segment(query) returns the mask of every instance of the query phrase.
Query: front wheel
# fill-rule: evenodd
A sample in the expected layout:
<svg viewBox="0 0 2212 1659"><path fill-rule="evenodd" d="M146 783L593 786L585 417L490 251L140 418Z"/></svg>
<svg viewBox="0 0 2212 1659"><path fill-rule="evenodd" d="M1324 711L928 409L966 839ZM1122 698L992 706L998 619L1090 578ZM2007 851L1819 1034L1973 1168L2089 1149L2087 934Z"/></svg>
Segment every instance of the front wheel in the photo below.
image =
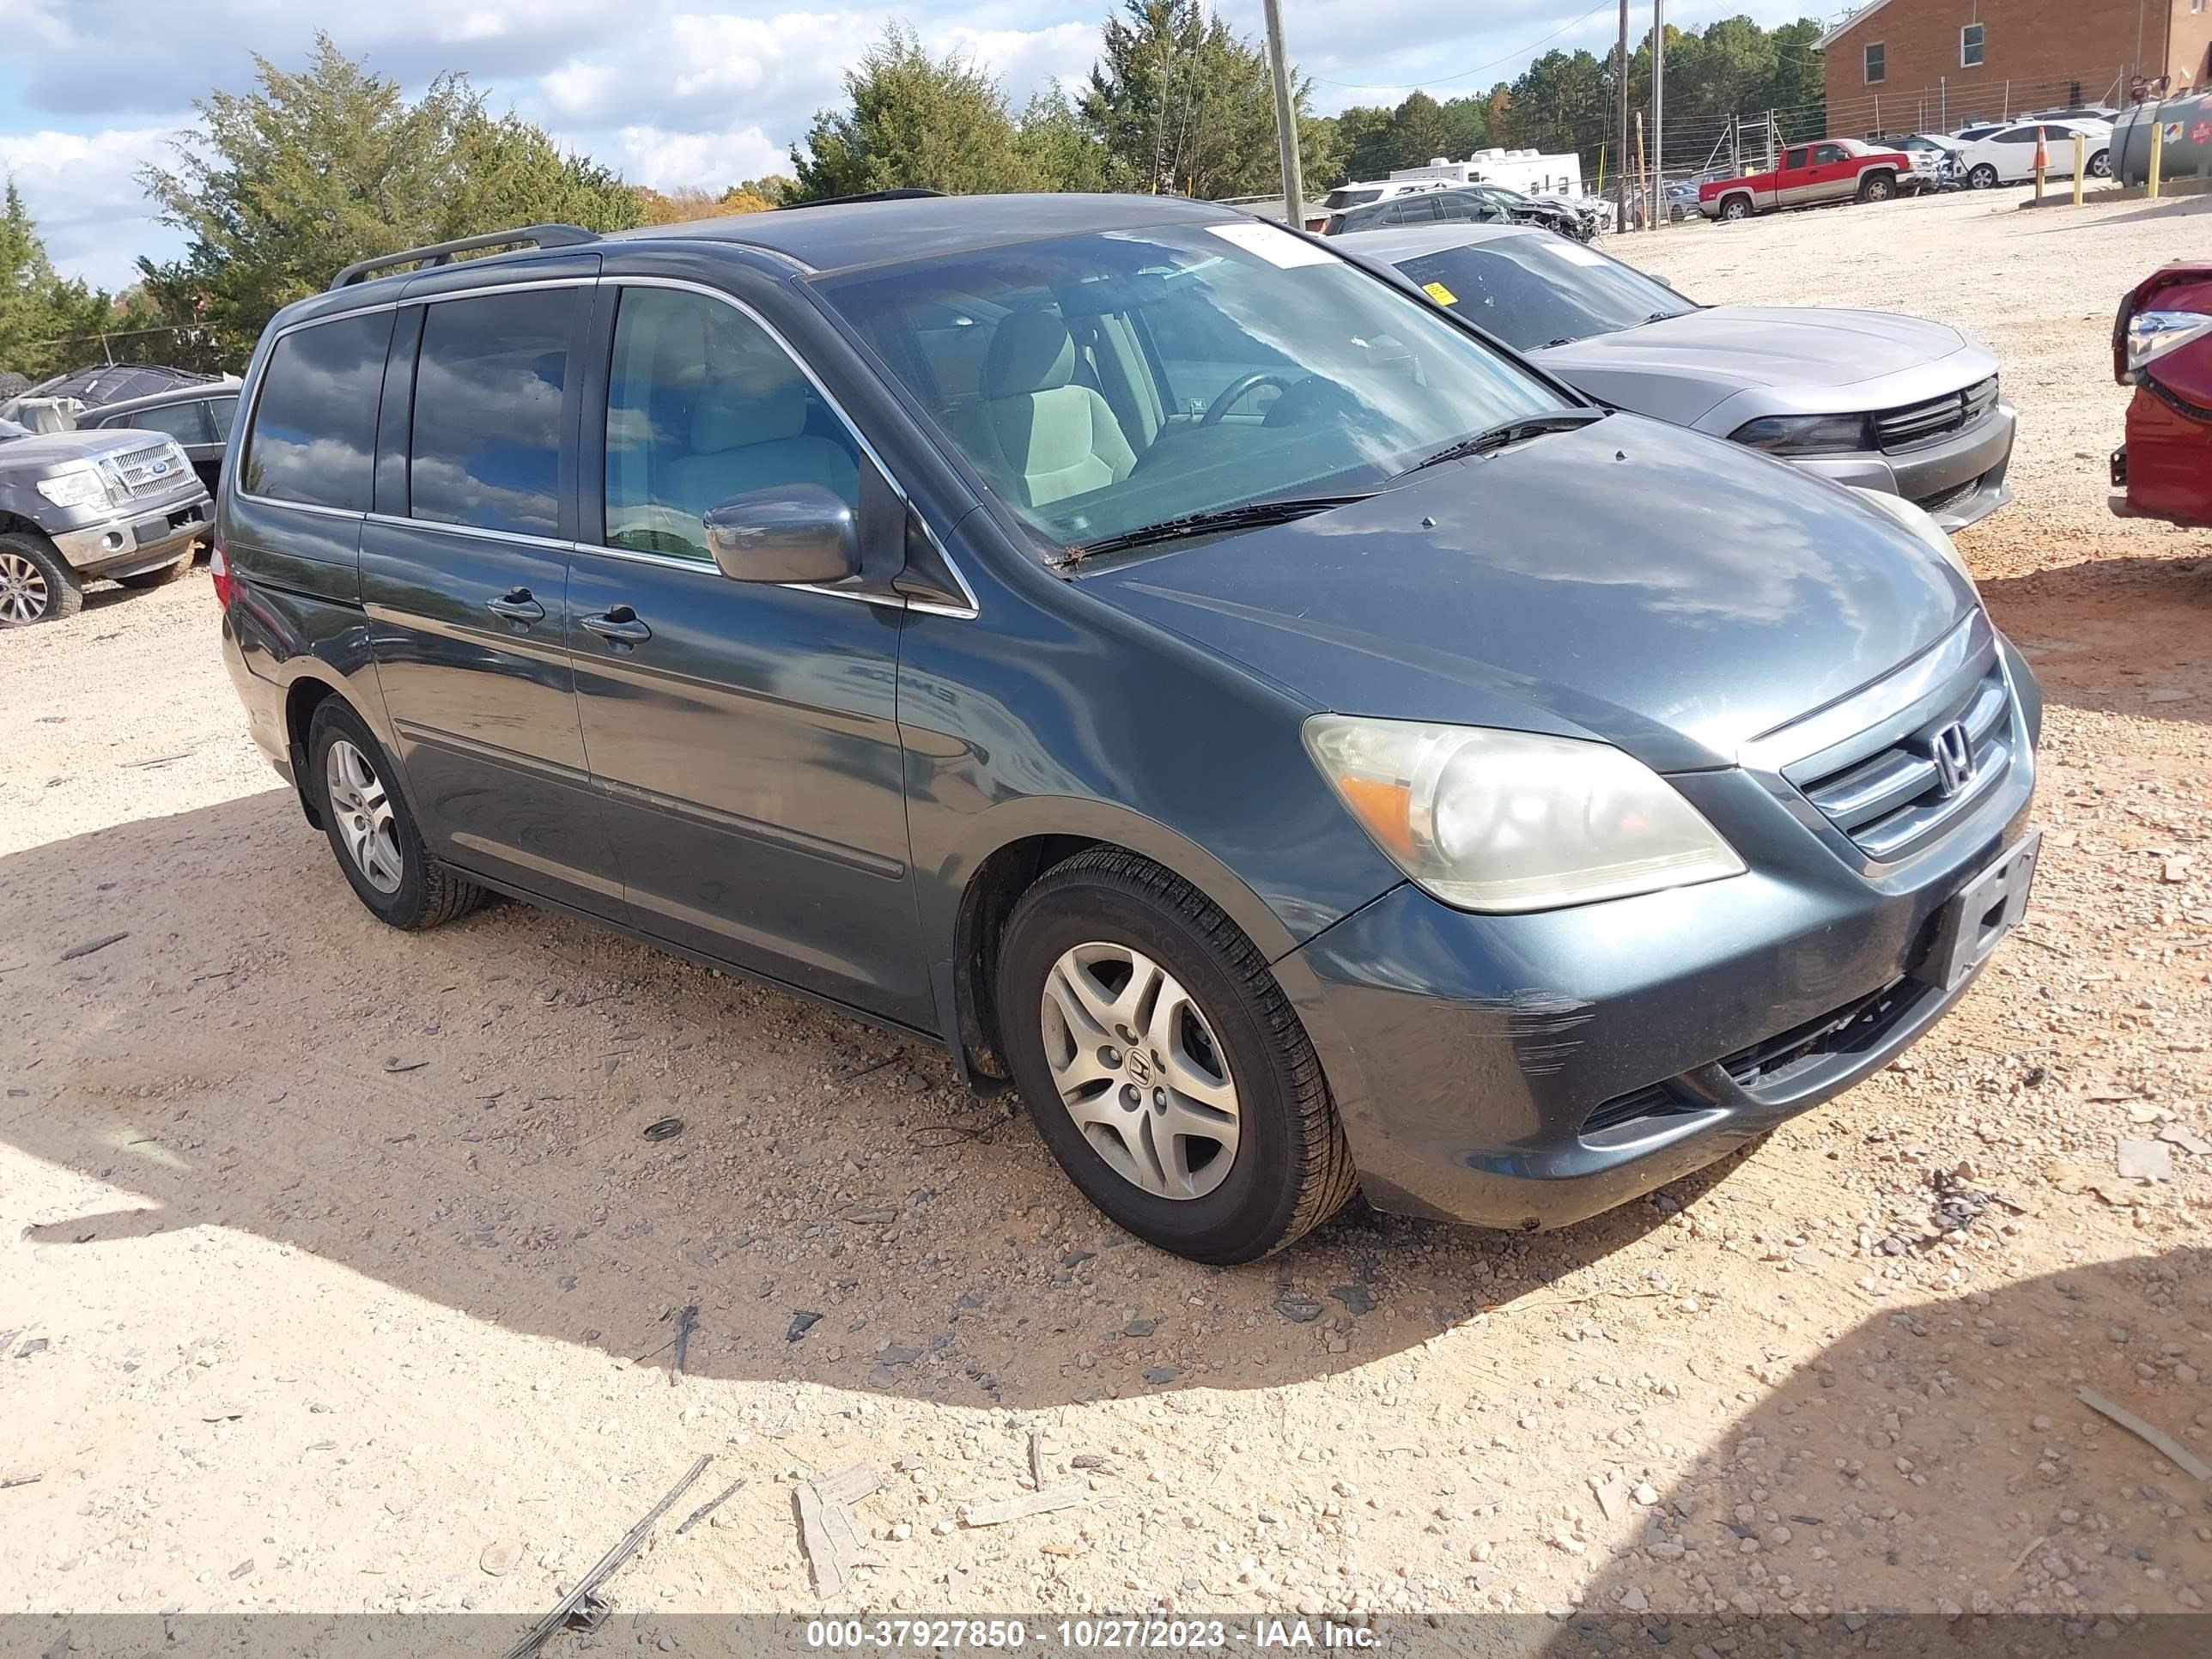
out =
<svg viewBox="0 0 2212 1659"><path fill-rule="evenodd" d="M307 787L316 793L321 818L343 872L363 904L380 920L410 932L437 926L474 909L483 899L483 890L451 872L430 856L396 785L392 763L360 717L334 695L319 704L310 723L307 748L311 769Z"/></svg>
<svg viewBox="0 0 2212 1659"><path fill-rule="evenodd" d="M1113 1221L1158 1247L1207 1264L1245 1263L1285 1247L1335 1212L1353 1194L1356 1172L1317 1057L1298 1018L1259 952L1218 907L1173 874L1127 851L1101 848L1078 855L1048 872L1017 904L1003 939L996 991L997 1021L1015 1079L1048 1148L1079 1188Z"/></svg>
<svg viewBox="0 0 2212 1659"><path fill-rule="evenodd" d="M1998 182L1997 172L1992 165L1984 163L1975 166L1967 175L1967 185L1977 191L1990 189Z"/></svg>
<svg viewBox="0 0 2212 1659"><path fill-rule="evenodd" d="M0 533L0 628L20 627L69 617L81 610L83 599L82 580L45 538L34 532Z"/></svg>
<svg viewBox="0 0 2212 1659"><path fill-rule="evenodd" d="M1878 202L1890 199L1895 193L1895 185L1891 176L1886 173L1874 175L1863 179L1858 189L1858 198L1863 202Z"/></svg>

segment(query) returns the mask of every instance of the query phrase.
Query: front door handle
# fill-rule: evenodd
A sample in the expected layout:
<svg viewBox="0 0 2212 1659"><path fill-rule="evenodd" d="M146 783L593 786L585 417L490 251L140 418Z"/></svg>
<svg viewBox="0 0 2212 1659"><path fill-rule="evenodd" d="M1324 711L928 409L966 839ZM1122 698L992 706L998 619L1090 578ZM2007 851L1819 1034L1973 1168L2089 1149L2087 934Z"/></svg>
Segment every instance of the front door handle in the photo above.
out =
<svg viewBox="0 0 2212 1659"><path fill-rule="evenodd" d="M543 606L536 601L527 588L517 586L504 596L486 602L487 608L495 615L513 623L526 624L542 620L545 614Z"/></svg>
<svg viewBox="0 0 2212 1659"><path fill-rule="evenodd" d="M637 617L633 609L627 605L620 605L605 612L585 616L580 619L582 627L603 639L617 645L634 646L652 638L651 628Z"/></svg>

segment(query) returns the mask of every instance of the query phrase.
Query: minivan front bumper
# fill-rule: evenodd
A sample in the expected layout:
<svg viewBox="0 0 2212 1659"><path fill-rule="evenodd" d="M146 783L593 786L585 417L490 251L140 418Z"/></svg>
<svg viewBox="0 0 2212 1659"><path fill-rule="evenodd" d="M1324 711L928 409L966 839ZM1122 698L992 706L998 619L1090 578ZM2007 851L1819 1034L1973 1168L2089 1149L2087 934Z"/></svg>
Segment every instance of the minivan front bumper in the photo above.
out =
<svg viewBox="0 0 2212 1659"><path fill-rule="evenodd" d="M1877 1071L1929 1030L1973 982L1923 982L1955 896L2025 846L2041 702L2024 662L2003 647L2023 741L2005 779L1937 844L1905 863L1869 868L1805 827L1802 808L1750 769L1681 775L1672 781L1733 840L1751 868L1745 875L1694 887L1535 915L1480 916L1455 910L1405 884L1328 928L1277 965L1321 1056L1370 1200L1382 1208L1499 1228L1532 1230L1573 1224L1704 1167Z"/></svg>

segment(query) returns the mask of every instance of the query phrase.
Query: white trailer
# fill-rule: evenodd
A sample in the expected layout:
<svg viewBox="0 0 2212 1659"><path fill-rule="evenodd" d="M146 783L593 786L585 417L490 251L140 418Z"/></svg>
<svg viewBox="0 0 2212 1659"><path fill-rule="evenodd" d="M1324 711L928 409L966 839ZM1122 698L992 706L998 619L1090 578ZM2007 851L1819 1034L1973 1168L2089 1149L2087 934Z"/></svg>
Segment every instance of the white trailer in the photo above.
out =
<svg viewBox="0 0 2212 1659"><path fill-rule="evenodd" d="M1395 169L1388 175L1391 182L1435 180L1448 184L1489 183L1527 194L1580 199L1585 196L1580 159L1577 154L1546 154L1533 149L1511 149L1494 148L1475 152L1462 162L1437 157L1424 167Z"/></svg>

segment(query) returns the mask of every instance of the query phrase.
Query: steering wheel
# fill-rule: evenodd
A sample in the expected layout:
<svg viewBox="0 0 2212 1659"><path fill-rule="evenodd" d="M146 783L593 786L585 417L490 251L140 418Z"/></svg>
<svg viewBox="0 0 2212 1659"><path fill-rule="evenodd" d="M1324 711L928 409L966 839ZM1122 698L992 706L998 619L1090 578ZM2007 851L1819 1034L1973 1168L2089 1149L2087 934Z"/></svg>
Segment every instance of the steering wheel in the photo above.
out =
<svg viewBox="0 0 2212 1659"><path fill-rule="evenodd" d="M1253 372L1240 377L1216 396L1206 410L1199 423L1201 428L1216 426L1238 401L1261 386L1271 385L1285 392L1293 383L1287 376L1270 372Z"/></svg>

